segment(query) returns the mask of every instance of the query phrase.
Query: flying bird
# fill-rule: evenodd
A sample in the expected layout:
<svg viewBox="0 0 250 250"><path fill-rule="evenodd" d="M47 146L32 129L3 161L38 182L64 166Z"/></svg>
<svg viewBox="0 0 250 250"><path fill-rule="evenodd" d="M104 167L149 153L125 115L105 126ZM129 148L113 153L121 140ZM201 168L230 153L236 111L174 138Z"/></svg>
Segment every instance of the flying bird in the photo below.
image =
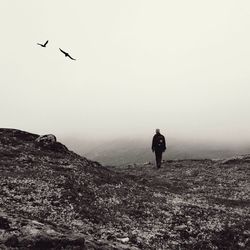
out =
<svg viewBox="0 0 250 250"><path fill-rule="evenodd" d="M64 57L68 57L73 60L77 60L73 58L68 54L68 53L59 48L61 52L66 56Z"/></svg>
<svg viewBox="0 0 250 250"><path fill-rule="evenodd" d="M44 44L36 43L42 47L46 47L47 43L48 45L48 39Z"/></svg>

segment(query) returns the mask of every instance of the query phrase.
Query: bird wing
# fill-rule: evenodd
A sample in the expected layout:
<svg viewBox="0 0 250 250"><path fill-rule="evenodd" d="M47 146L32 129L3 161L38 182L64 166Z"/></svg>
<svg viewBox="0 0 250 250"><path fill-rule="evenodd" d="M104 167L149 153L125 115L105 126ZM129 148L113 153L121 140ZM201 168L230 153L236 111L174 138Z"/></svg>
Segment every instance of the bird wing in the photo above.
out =
<svg viewBox="0 0 250 250"><path fill-rule="evenodd" d="M68 54L66 52L59 48L60 50L63 54Z"/></svg>
<svg viewBox="0 0 250 250"><path fill-rule="evenodd" d="M73 58L72 58L69 54L68 57L73 60L77 60Z"/></svg>
<svg viewBox="0 0 250 250"><path fill-rule="evenodd" d="M47 40L44 45L45 47L48 43L48 40Z"/></svg>

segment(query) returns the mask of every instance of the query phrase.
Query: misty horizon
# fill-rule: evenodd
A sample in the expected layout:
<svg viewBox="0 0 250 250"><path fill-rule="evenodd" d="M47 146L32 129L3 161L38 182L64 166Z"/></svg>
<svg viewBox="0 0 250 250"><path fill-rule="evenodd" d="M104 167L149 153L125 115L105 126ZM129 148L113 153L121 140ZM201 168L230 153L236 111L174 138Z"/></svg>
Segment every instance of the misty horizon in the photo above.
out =
<svg viewBox="0 0 250 250"><path fill-rule="evenodd" d="M109 165L122 166L130 164L139 163L154 162L154 155L151 149L152 142L152 138L147 137L141 138L121 138L101 140L85 139L64 137L58 139L71 150L89 159L99 162L104 165ZM163 156L163 160L201 159L224 159L234 157L240 155L245 155L250 153L250 144L221 143L217 143L205 141L184 140L171 138L167 138L167 149Z"/></svg>

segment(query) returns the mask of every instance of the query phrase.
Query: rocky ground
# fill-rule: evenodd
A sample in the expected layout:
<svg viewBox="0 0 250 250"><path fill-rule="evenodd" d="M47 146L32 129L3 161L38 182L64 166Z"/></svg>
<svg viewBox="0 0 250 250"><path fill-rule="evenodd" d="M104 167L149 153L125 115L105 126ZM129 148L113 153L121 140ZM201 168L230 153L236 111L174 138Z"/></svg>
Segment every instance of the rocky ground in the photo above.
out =
<svg viewBox="0 0 250 250"><path fill-rule="evenodd" d="M92 162L70 151L63 145L57 142L50 145L42 145L35 142L38 136L18 130L6 129L0 129L0 249L114 249L160 249L226 249L250 249L250 188L249 181L250 157L246 156L221 161L203 160L168 161L158 170L150 164L105 168L96 162Z"/></svg>

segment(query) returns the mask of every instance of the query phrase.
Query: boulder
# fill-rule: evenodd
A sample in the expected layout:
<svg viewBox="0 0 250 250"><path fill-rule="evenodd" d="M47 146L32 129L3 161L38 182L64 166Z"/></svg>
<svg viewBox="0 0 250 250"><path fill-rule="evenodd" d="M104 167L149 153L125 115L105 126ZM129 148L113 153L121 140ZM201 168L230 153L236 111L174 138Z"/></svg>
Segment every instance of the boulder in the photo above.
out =
<svg viewBox="0 0 250 250"><path fill-rule="evenodd" d="M43 135L38 137L36 140L37 143L45 144L49 145L47 144L52 144L56 142L57 141L56 136L55 136L52 134L46 134L48 135Z"/></svg>
<svg viewBox="0 0 250 250"><path fill-rule="evenodd" d="M52 134L46 134L48 135L43 135L38 137L35 141L36 145L43 148L57 152L68 152L68 150L66 146L58 142L57 141L56 136Z"/></svg>
<svg viewBox="0 0 250 250"><path fill-rule="evenodd" d="M86 250L85 239L83 235L79 233L75 233L69 230L67 231L59 227L53 226L47 223L42 223L38 221L19 217L15 217L7 214L0 213L0 220L5 223L0 230L1 231L0 238L0 249L12 249L10 250L18 249L33 250L31 249L41 250L45 249L49 250L64 249L75 250L77 249Z"/></svg>

